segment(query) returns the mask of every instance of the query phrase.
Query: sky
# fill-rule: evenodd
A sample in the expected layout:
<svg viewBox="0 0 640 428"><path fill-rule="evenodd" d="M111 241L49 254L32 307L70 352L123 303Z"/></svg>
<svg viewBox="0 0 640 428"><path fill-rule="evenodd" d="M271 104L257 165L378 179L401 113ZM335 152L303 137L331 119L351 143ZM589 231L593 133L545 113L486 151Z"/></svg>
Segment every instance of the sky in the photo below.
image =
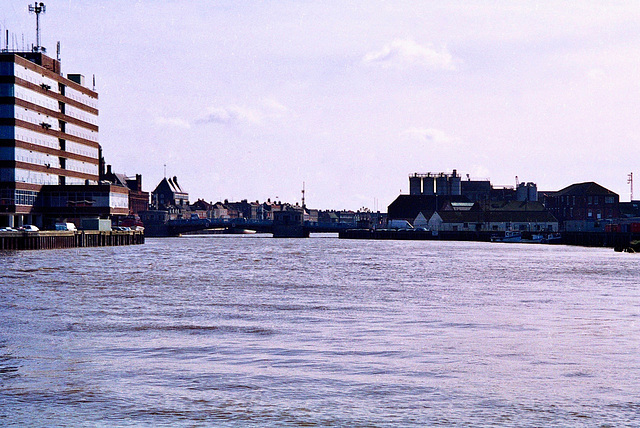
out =
<svg viewBox="0 0 640 428"><path fill-rule="evenodd" d="M60 40L63 73L83 73L90 87L94 74L100 109L100 141L106 161L116 172L143 175L143 189L150 191L166 176L175 176L192 201L247 200L300 202L304 182L307 207L323 209L370 209L383 211L401 193L408 193L408 174L457 171L466 179L490 179L494 185L515 185L516 181L536 183L539 190L558 190L577 182L594 181L619 194L622 202L630 199L629 172L637 176L635 199L640 199L640 1L321 1L70 1L46 1L46 13L41 16L41 41L53 58ZM18 48L35 42L35 15L28 13L28 2L11 0L0 3L0 28L3 47L7 28L11 34L9 44Z"/></svg>

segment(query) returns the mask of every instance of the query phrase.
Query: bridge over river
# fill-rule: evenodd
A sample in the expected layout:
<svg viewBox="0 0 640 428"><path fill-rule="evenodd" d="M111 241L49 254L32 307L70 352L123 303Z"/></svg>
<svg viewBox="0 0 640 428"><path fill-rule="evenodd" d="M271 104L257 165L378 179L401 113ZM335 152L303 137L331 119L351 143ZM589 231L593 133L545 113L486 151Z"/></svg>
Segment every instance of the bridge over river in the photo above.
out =
<svg viewBox="0 0 640 428"><path fill-rule="evenodd" d="M236 231L249 230L261 233L270 233L276 236L301 237L308 237L310 233L336 233L357 227L355 223L326 223L306 222L303 224L296 224L276 223L275 225L273 220L254 220L242 219L183 219L169 220L168 222L160 224L145 224L145 234L148 236L178 236L186 233L209 229L224 229L230 231Z"/></svg>

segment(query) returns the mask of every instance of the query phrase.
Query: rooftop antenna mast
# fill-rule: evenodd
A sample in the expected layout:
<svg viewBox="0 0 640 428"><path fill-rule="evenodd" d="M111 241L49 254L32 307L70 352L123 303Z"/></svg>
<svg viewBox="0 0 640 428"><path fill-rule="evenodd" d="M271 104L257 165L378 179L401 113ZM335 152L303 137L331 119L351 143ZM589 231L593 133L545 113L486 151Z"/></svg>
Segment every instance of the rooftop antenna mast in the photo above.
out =
<svg viewBox="0 0 640 428"><path fill-rule="evenodd" d="M39 18L40 14L46 12L46 7L44 3L40 2L41 3L35 2L35 5L29 5L29 12L36 14L36 45L33 49L34 52L46 52L46 49L41 46L40 39L40 29Z"/></svg>
<svg viewBox="0 0 640 428"><path fill-rule="evenodd" d="M627 183L630 184L630 201L633 201L633 172L632 172L628 174L628 178Z"/></svg>

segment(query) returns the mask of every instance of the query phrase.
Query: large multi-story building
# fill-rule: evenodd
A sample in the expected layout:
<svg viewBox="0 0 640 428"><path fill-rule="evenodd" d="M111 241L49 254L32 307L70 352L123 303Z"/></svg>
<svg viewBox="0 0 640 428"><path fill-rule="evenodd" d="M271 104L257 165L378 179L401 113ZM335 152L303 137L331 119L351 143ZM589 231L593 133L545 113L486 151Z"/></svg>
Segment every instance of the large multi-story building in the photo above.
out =
<svg viewBox="0 0 640 428"><path fill-rule="evenodd" d="M79 74L70 74L65 77L61 74L60 62L47 56L42 51L28 52L10 52L6 51L0 52L0 224L15 226L25 223L42 223L43 210L38 209L44 187L54 186L98 184L99 172L100 146L98 142L98 93L84 85L84 77Z"/></svg>
<svg viewBox="0 0 640 428"><path fill-rule="evenodd" d="M604 231L606 224L620 217L619 200L619 195L594 182L584 182L570 185L556 192L544 192L544 203L546 207L561 223L563 231Z"/></svg>

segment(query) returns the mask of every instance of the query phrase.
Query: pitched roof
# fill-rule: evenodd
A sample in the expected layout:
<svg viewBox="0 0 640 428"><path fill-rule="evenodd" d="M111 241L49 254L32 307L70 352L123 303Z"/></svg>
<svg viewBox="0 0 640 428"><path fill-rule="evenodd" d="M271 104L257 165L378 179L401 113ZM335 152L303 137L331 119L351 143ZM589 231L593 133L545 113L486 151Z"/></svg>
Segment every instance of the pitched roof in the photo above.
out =
<svg viewBox="0 0 640 428"><path fill-rule="evenodd" d="M394 219L404 219L413 220L421 212L427 215L441 208L445 203L462 202L470 202L468 198L460 195L454 196L432 195L399 195L388 207L388 217Z"/></svg>
<svg viewBox="0 0 640 428"><path fill-rule="evenodd" d="M166 189L172 192L181 194L186 195L186 193L180 187L177 182L177 178L175 177L167 179L165 176L160 182L157 186L153 193L157 193L165 189Z"/></svg>
<svg viewBox="0 0 640 428"><path fill-rule="evenodd" d="M586 182L580 183L573 184L558 191L552 194L552 196L581 196L604 195L618 195L614 192L613 192L594 182Z"/></svg>

